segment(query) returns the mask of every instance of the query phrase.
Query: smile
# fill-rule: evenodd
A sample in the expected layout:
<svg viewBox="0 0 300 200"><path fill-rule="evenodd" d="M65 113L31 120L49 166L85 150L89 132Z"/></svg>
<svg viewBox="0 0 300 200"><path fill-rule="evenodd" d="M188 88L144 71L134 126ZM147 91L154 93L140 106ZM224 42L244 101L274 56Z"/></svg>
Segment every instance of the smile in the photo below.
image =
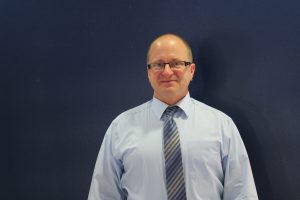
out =
<svg viewBox="0 0 300 200"><path fill-rule="evenodd" d="M176 80L167 80L163 81L160 82L165 83L176 82Z"/></svg>

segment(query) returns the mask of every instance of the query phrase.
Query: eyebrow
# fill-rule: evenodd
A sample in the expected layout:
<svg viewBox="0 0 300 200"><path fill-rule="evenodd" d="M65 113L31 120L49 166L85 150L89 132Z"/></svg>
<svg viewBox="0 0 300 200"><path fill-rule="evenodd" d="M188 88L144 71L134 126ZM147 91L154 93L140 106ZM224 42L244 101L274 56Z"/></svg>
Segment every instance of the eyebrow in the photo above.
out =
<svg viewBox="0 0 300 200"><path fill-rule="evenodd" d="M183 59L173 58L175 59L171 59L171 60L167 62L163 61L165 60L159 59L153 62L154 63L165 63L177 61L186 61L184 59L182 60Z"/></svg>

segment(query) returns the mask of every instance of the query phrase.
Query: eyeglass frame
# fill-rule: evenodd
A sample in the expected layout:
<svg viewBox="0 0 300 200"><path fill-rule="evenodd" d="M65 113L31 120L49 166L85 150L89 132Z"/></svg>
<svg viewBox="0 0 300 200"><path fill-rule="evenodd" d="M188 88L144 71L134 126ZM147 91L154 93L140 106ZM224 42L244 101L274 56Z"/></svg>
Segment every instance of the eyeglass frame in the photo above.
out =
<svg viewBox="0 0 300 200"><path fill-rule="evenodd" d="M163 64L163 67L162 67L156 70L159 71L163 71L165 68L167 64L168 64L171 70L178 69L183 69L181 68L176 68L174 64L174 63L178 62L182 62L184 65L184 67L186 67L194 63L186 61L185 61L170 61L172 62L158 63L153 63L147 64L147 68L150 69L152 69L153 65L157 64L158 65Z"/></svg>

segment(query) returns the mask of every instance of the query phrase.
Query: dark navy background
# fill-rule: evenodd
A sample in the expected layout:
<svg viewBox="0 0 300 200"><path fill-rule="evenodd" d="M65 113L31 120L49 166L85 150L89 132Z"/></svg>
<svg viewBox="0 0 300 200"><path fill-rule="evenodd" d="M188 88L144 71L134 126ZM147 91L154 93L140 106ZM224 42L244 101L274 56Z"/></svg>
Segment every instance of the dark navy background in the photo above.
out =
<svg viewBox="0 0 300 200"><path fill-rule="evenodd" d="M233 118L239 128L249 154L260 200L300 200L300 156L300 127L299 91L300 77L300 2L295 0L280 1L276 0L255 1L251 0L208 1L198 0L164 0L160 1L130 0L83 1L49 0L40 1L2 0L0 4L0 48L1 112L1 165L2 199L82 200L87 198L89 188L95 162L104 134L111 121L121 112L149 100L153 94L147 79L145 55L149 44L153 38L160 34L171 32L182 36L191 43L197 68L190 90L193 97L223 111Z"/></svg>

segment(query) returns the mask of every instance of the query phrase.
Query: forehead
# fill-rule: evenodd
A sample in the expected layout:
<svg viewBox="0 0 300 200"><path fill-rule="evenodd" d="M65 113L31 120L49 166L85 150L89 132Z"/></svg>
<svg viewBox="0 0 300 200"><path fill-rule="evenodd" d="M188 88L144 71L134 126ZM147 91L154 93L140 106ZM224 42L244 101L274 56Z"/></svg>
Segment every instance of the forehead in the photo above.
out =
<svg viewBox="0 0 300 200"><path fill-rule="evenodd" d="M183 41L176 37L161 37L163 38L159 38L152 43L149 50L148 58L149 62L157 61L158 60L169 61L173 59L177 59L186 60L188 57L188 51L186 46Z"/></svg>

